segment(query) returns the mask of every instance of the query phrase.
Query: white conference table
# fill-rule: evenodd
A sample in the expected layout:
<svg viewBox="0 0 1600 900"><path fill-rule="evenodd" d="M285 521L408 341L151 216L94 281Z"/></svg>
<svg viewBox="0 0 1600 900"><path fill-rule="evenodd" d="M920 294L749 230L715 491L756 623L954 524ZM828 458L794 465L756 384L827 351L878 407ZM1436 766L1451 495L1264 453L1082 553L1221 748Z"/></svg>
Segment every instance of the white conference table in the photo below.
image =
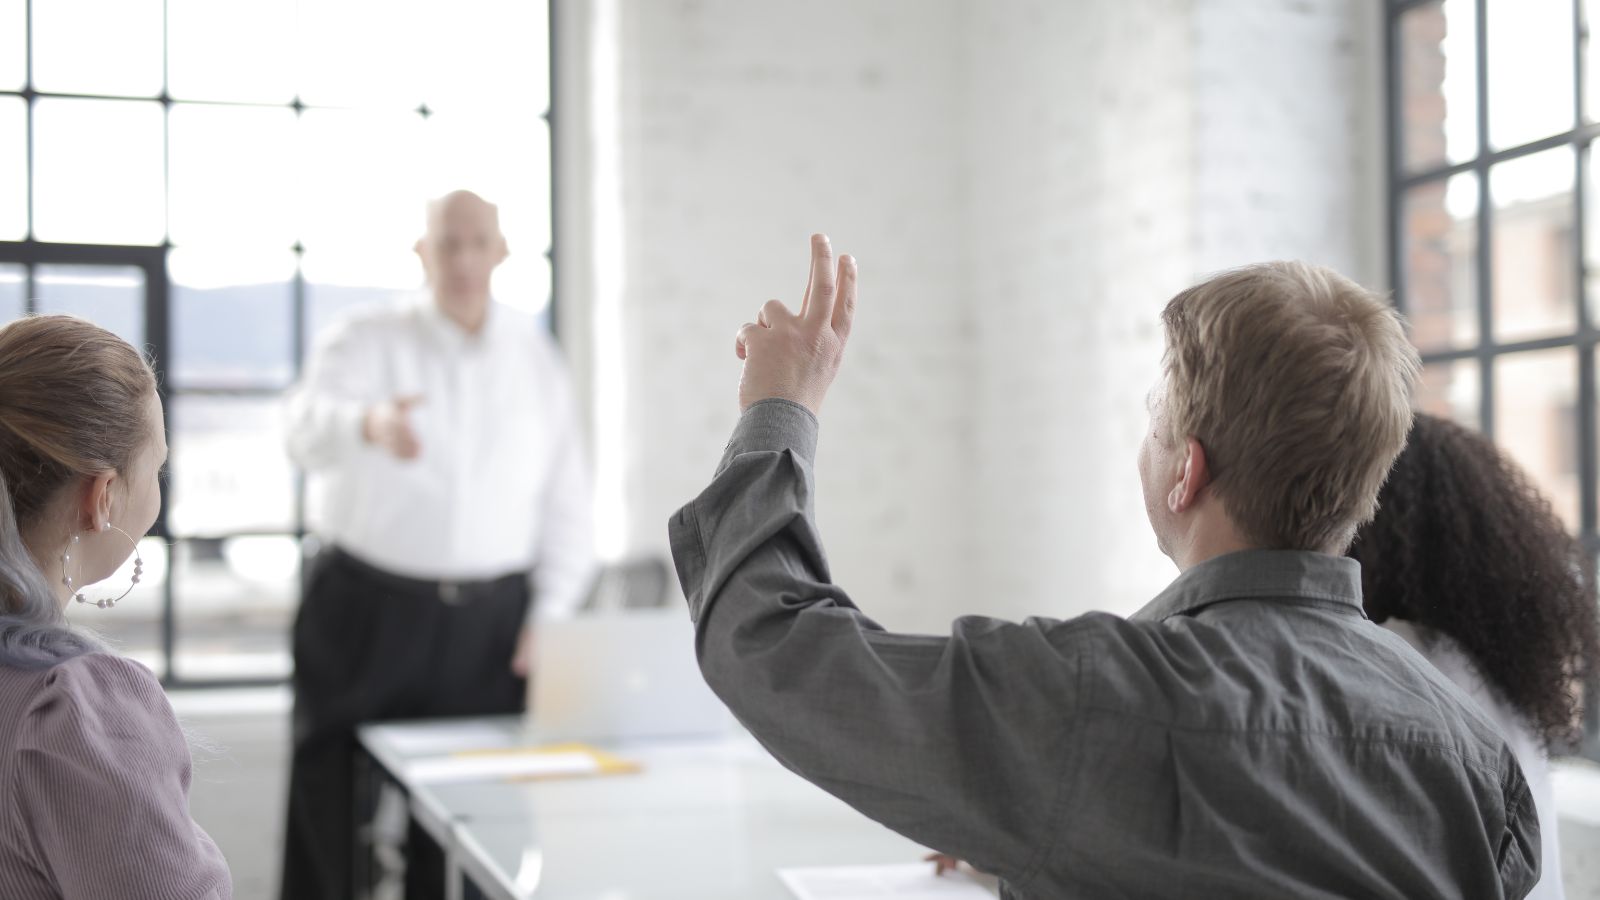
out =
<svg viewBox="0 0 1600 900"><path fill-rule="evenodd" d="M372 759L408 796L411 814L445 850L452 898L480 894L494 900L682 898L755 900L793 898L776 875L777 868L902 863L920 860L928 851L866 818L783 768L746 735L714 739L593 744L643 767L639 773L549 780L422 783L407 778L407 761L442 752L523 746L526 742L521 717L372 725L361 729L360 741ZM450 747L450 734L464 729L473 733L472 746Z"/></svg>

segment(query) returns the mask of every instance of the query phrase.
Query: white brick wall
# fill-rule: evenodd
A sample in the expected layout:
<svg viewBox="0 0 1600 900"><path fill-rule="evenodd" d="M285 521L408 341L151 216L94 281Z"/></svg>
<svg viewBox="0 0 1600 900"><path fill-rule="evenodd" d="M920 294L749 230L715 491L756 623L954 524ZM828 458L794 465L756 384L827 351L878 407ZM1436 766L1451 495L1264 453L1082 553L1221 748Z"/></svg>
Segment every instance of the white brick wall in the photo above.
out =
<svg viewBox="0 0 1600 900"><path fill-rule="evenodd" d="M977 513L980 584L999 586L989 603L1006 615L1135 609L1175 574L1150 537L1133 462L1145 423L1143 396L1159 372L1159 311L1169 296L1208 272L1251 261L1294 256L1328 264L1368 282L1381 270L1381 160L1376 5L1339 1L1303 2L1143 0L1125 4L1011 0L982 6L974 70L973 222L977 286L993 277L999 289L978 331L977 366L980 384Z"/></svg>
<svg viewBox="0 0 1600 900"><path fill-rule="evenodd" d="M1070 615L1091 608L1129 610L1171 579L1172 567L1155 551L1144 513L1133 459L1145 422L1143 398L1159 367L1159 304L1187 282L1191 239L1192 148L1187 4L1173 0L1127 4L1061 4L1041 1L984 4L973 81L973 207L969 214L976 251L975 286L984 300L976 351L981 397L974 414L979 440L977 534L980 583L994 587L983 601L1001 616Z"/></svg>
<svg viewBox="0 0 1600 900"><path fill-rule="evenodd" d="M664 519L705 484L735 418L733 331L771 295L795 303L803 286L806 234L821 229L861 260L864 295L852 350L824 417L819 510L836 575L878 619L893 627L940 631L954 614L1066 615L1091 607L1130 610L1173 575L1146 527L1133 458L1144 424L1142 397L1158 369L1160 305L1199 273L1254 258L1303 255L1369 277L1380 269L1376 71L1375 0L1102 0L826 0L802 5L771 0L615 0L616 110L623 267L617 325L590 338L627 364L619 423L628 551L665 552ZM562 299L572 334L587 335L583 284ZM583 253L586 236L567 234L564 253Z"/></svg>
<svg viewBox="0 0 1600 900"><path fill-rule="evenodd" d="M1381 131L1382 27L1378 3L1367 0L1208 0L1196 4L1192 22L1196 106L1195 133L1197 269L1211 271L1264 259L1299 258L1330 266L1370 286L1384 281L1383 155Z"/></svg>
<svg viewBox="0 0 1600 900"><path fill-rule="evenodd" d="M664 550L666 518L706 484L737 414L733 332L772 296L796 306L805 283L809 233L826 229L839 249L857 254L867 288L846 372L826 411L819 509L837 575L880 616L901 625L942 626L955 598L965 595L970 563L973 371L965 280L962 84L959 2L793 3L706 2L631 2L623 5L623 125L627 268L622 337L628 358L626 476L630 547Z"/></svg>

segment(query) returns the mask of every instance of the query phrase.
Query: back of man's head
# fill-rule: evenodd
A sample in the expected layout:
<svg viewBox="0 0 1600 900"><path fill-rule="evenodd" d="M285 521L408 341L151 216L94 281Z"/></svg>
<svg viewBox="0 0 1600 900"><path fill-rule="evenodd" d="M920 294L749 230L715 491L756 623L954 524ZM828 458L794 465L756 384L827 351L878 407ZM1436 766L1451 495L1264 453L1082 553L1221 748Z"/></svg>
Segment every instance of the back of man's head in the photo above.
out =
<svg viewBox="0 0 1600 900"><path fill-rule="evenodd" d="M1400 318L1383 299L1330 270L1298 262L1270 262L1224 272L1175 296L1165 308L1168 441L1195 437L1205 450L1213 491L1242 537L1260 548L1343 552L1359 526L1374 516L1379 489L1404 443L1412 421L1411 392L1420 368L1418 356L1405 337Z"/></svg>

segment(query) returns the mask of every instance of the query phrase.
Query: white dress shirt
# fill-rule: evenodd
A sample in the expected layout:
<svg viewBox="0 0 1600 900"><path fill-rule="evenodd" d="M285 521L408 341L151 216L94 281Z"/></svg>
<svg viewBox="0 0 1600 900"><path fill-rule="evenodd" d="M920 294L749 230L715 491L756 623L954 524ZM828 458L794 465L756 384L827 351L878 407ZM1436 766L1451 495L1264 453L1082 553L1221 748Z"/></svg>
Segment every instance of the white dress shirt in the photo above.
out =
<svg viewBox="0 0 1600 900"><path fill-rule="evenodd" d="M369 564L398 575L429 580L478 580L532 570L535 608L541 617L567 615L583 601L593 567L591 497L569 379L551 336L535 317L493 302L481 332L471 335L439 311L429 296L408 304L357 314L322 335L288 404L289 454L310 474L309 523L314 533ZM412 395L421 399L408 416L421 448L419 458L404 461L362 438L364 413L376 403Z"/></svg>
<svg viewBox="0 0 1600 900"><path fill-rule="evenodd" d="M1500 731L1516 758L1535 802L1541 837L1541 861L1540 878L1525 900L1564 900L1558 833L1558 819L1548 756L1525 720L1490 688L1467 655L1451 637L1405 620L1390 618L1382 626L1401 636L1452 682L1472 698Z"/></svg>

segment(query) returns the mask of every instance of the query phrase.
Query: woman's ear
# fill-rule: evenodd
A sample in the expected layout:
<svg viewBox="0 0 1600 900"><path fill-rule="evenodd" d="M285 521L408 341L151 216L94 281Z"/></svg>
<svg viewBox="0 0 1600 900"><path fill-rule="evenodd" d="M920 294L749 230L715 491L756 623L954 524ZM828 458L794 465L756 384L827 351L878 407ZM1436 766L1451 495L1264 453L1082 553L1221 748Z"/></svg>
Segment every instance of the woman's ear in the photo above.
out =
<svg viewBox="0 0 1600 900"><path fill-rule="evenodd" d="M74 523L74 531L81 530L96 532L111 520L111 504L113 488L117 483L117 472L109 471L94 476L87 482L77 510L78 521Z"/></svg>

